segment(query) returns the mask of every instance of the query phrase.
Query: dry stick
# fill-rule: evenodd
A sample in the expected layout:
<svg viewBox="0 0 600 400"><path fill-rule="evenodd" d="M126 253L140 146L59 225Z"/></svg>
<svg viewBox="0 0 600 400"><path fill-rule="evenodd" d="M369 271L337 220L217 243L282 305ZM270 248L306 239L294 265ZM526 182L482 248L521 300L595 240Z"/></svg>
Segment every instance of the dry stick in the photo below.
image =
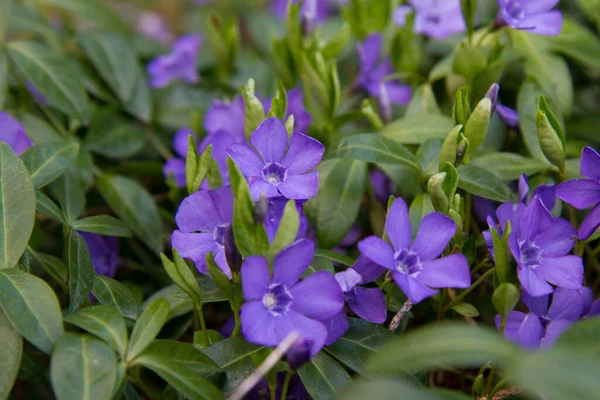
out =
<svg viewBox="0 0 600 400"><path fill-rule="evenodd" d="M398 312L394 317L391 322L388 329L392 332L396 332L395 331L398 327L403 317L409 312L413 305L413 303L410 299L406 301Z"/></svg>
<svg viewBox="0 0 600 400"><path fill-rule="evenodd" d="M259 367L239 385L227 399L228 400L242 400L244 397L260 380L264 376L268 373L285 354L301 335L296 331L291 331L285 338L271 353Z"/></svg>

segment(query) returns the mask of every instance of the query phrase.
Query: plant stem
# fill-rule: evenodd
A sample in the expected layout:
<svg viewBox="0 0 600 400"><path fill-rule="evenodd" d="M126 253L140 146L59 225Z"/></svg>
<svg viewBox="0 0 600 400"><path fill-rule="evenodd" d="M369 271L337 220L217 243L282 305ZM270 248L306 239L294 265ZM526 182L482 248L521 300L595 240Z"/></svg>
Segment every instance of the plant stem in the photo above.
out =
<svg viewBox="0 0 600 400"><path fill-rule="evenodd" d="M202 303L199 302L195 302L196 310L200 321L201 329L203 332L205 340L205 344L208 345L209 343L208 331L207 330L203 313L202 307Z"/></svg>
<svg viewBox="0 0 600 400"><path fill-rule="evenodd" d="M233 332L232 331L231 337L234 337L239 335L241 329L240 320L240 315L239 308L237 307L232 307L234 314L235 326Z"/></svg>
<svg viewBox="0 0 600 400"><path fill-rule="evenodd" d="M285 379L284 381L282 390L280 400L286 400L289 387L292 376L293 378L294 373L295 372L290 369L288 369L286 373Z"/></svg>
<svg viewBox="0 0 600 400"><path fill-rule="evenodd" d="M145 130L147 138L152 145L159 154L166 160L168 160L174 157L172 153L160 140L156 135L152 129L149 125Z"/></svg>
<svg viewBox="0 0 600 400"><path fill-rule="evenodd" d="M444 312L448 311L454 306L459 303L466 296L477 287L482 283L490 276L494 273L495 267L485 272L481 277L468 288L462 292L452 301L444 308Z"/></svg>

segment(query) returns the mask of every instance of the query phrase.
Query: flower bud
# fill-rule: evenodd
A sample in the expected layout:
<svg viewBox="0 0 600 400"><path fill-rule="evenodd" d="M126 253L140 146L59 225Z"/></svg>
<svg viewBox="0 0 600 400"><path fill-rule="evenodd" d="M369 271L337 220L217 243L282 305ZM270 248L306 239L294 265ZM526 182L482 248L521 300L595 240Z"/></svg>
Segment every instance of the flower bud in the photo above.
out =
<svg viewBox="0 0 600 400"><path fill-rule="evenodd" d="M448 212L449 208L449 204L448 197L444 191L443 186L445 180L447 175L446 172L441 172L431 176L427 184L428 191L430 195L433 206L436 211L444 213L444 214Z"/></svg>
<svg viewBox="0 0 600 400"><path fill-rule="evenodd" d="M309 361L311 357L311 352L312 340L305 338L301 337L293 344L287 352L286 356L291 370L296 370L305 363Z"/></svg>
<svg viewBox="0 0 600 400"><path fill-rule="evenodd" d="M268 203L266 198L264 194L261 194L260 198L259 199L255 204L254 211L254 218L256 225L260 225L265 223L268 207Z"/></svg>
<svg viewBox="0 0 600 400"><path fill-rule="evenodd" d="M241 269L242 261L242 257L238 250L236 246L235 241L232 224L228 224L226 228L223 240L225 256L228 265L232 273L238 273Z"/></svg>
<svg viewBox="0 0 600 400"><path fill-rule="evenodd" d="M485 96L478 104L465 126L465 135L469 142L471 152L475 150L484 140L487 134L492 114L496 105L499 86L497 84L493 84L490 88Z"/></svg>
<svg viewBox="0 0 600 400"><path fill-rule="evenodd" d="M537 131L541 149L545 156L549 161L563 172L565 167L565 141L563 128L549 107L544 97L540 95L538 102L538 108L536 118Z"/></svg>
<svg viewBox="0 0 600 400"><path fill-rule="evenodd" d="M466 86L457 90L455 97L455 101L453 106L453 110L452 114L455 125L464 125L468 120L471 114L471 110L468 92L468 88Z"/></svg>
<svg viewBox="0 0 600 400"><path fill-rule="evenodd" d="M486 93L487 94L483 97L490 99L492 103L492 112L494 112L495 108L496 108L499 90L499 86L497 83L493 83Z"/></svg>

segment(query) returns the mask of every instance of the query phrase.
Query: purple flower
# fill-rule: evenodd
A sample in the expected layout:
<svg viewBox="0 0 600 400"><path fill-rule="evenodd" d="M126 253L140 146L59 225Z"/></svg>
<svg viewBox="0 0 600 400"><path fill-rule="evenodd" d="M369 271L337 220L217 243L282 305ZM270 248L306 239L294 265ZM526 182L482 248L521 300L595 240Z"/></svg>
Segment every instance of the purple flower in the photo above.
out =
<svg viewBox="0 0 600 400"><path fill-rule="evenodd" d="M438 212L431 213L424 217L419 227L416 238L411 247L411 227L407 205L403 199L399 198L394 201L386 219L385 229L392 246L377 236L370 236L358 243L358 247L362 254L383 267L392 271L392 275L396 283L413 303L417 303L437 293L434 288L468 288L471 283L469 266L464 254L454 254L438 259L456 232L456 226L452 219Z"/></svg>
<svg viewBox="0 0 600 400"><path fill-rule="evenodd" d="M411 0L410 2L414 8L415 12L414 30L416 33L437 39L444 39L456 33L464 32L466 28L462 14L459 0ZM393 18L396 25L403 26L406 22L406 16L413 9L409 6L400 6L394 12Z"/></svg>
<svg viewBox="0 0 600 400"><path fill-rule="evenodd" d="M574 246L575 229L571 226L569 222L561 218L553 218L538 196L534 196L527 206L522 206L519 212L511 221L512 230L509 240L509 246L514 257L518 264L517 273L523 289L531 296L541 296L551 293L555 290L550 284L567 289L581 289L583 278L583 264L581 258L573 255L567 255Z"/></svg>
<svg viewBox="0 0 600 400"><path fill-rule="evenodd" d="M288 400L307 400L311 399L299 376L296 374L291 378L286 398ZM248 393L246 400L264 400L270 398L270 390L266 379L261 379L254 389ZM285 376L285 372L279 372L277 375L276 399L280 399L283 388Z"/></svg>
<svg viewBox="0 0 600 400"><path fill-rule="evenodd" d="M293 243L276 256L273 262L273 274L271 278L267 259L261 256L250 256L245 259L241 271L243 292L246 302L241 309L241 330L246 339L250 342L267 346L276 346L291 332L295 330L303 337L311 341L310 356L316 355L323 345L327 336L327 330L323 322L335 315L343 308L344 300L341 290L333 275L325 271L318 271L298 283L301 276L309 265L313 257L315 247L313 241L302 239Z"/></svg>
<svg viewBox="0 0 600 400"><path fill-rule="evenodd" d="M371 171L369 179L371 184L372 185L376 200L382 203L387 204L388 200L391 195L395 194L395 185L391 179L384 173L377 169Z"/></svg>
<svg viewBox="0 0 600 400"><path fill-rule="evenodd" d="M144 35L164 44L169 45L173 40L173 34L169 28L167 21L157 12L151 11L144 11L139 17L137 21L137 30Z"/></svg>
<svg viewBox="0 0 600 400"><path fill-rule="evenodd" d="M302 18L311 19L317 23L323 23L335 12L336 8L335 0L304 0L300 12ZM286 19L288 0L273 0L271 7L274 14L281 19ZM292 0L292 4L297 4L301 0Z"/></svg>
<svg viewBox="0 0 600 400"><path fill-rule="evenodd" d="M255 201L264 193L267 198L276 197L282 195L290 199L302 200L314 197L318 189L318 171L307 172L318 166L324 152L324 146L316 140L301 133L293 133L289 142L285 126L279 119L272 117L262 122L252 134L250 140L256 151L246 144L234 144L227 150L227 154L237 163L243 173L249 180L252 197Z"/></svg>
<svg viewBox="0 0 600 400"><path fill-rule="evenodd" d="M526 314L519 311L513 311L508 315L504 332L506 338L526 349L534 349L551 347L561 334L576 321L588 315L591 310L593 295L591 289L584 287L577 290L571 290L558 288L554 291L550 305L550 294L538 297L532 297L524 292L521 298L530 311ZM501 316L497 315L495 319L496 327L500 329Z"/></svg>
<svg viewBox="0 0 600 400"><path fill-rule="evenodd" d="M237 143L244 141L244 123L245 119L244 114L244 101L242 96L238 96L230 102L226 102L217 100L213 101L211 105L207 111L205 116L204 125L208 135L213 135L219 132L226 132L234 137Z"/></svg>
<svg viewBox="0 0 600 400"><path fill-rule="evenodd" d="M196 66L196 62L200 48L202 40L201 36L197 34L189 34L179 37L174 43L171 53L157 57L149 63L147 68L150 79L149 83L151 87L160 88L167 86L173 80L179 79L187 83L198 83L199 77Z"/></svg>
<svg viewBox="0 0 600 400"><path fill-rule="evenodd" d="M311 352L312 340L300 337L302 338L297 339L287 352L286 357L289 364L290 369L295 371L302 365L310 360L311 356Z"/></svg>
<svg viewBox="0 0 600 400"><path fill-rule="evenodd" d="M177 187L186 187L186 161L189 136L191 135L195 137L191 129L187 128L182 128L174 134L173 143L173 147L177 156L168 160L163 167L163 174L166 180L171 176L173 176L175 183Z"/></svg>
<svg viewBox="0 0 600 400"><path fill-rule="evenodd" d="M405 105L409 103L412 96L412 90L409 85L404 85L395 79L384 81L385 77L395 72L389 57L384 59L380 62L380 58L382 50L382 34L372 34L361 43L357 47L360 64L360 72L356 84L365 90L372 96L378 99L379 103L383 104L389 101L390 103Z"/></svg>
<svg viewBox="0 0 600 400"><path fill-rule="evenodd" d="M557 10L552 10L559 2L559 0L498 0L498 4L500 8L499 19L515 29L524 30L537 34L555 36L559 34L562 28L562 13Z"/></svg>
<svg viewBox="0 0 600 400"><path fill-rule="evenodd" d="M96 273L97 274L109 277L114 277L118 265L121 261L118 255L118 239L115 237L111 237L85 232L79 232L85 241L88 247L93 265Z"/></svg>
<svg viewBox="0 0 600 400"><path fill-rule="evenodd" d="M360 256L354 265L344 271L335 274L335 278L343 292L346 305L358 316L363 319L370 322L381 324L386 321L387 315L385 296L379 287L371 288L366 288L358 285L369 283L380 277L385 271L385 269L372 262L365 256ZM328 335L325 344L330 345L336 341L348 330L349 322L344 309L327 321Z"/></svg>
<svg viewBox="0 0 600 400"><path fill-rule="evenodd" d="M497 103L496 107L496 111L500 117L508 127L512 128L516 128L518 126L519 118L518 113L513 109L503 105Z"/></svg>
<svg viewBox="0 0 600 400"><path fill-rule="evenodd" d="M185 198L178 209L175 220L179 229L174 231L171 238L171 244L179 253L182 257L192 260L200 273L207 274L205 259L207 253L213 252L217 264L227 276L231 278L231 272L225 257L224 238L227 227L232 222L233 204L233 196L228 185L215 190L201 190Z"/></svg>
<svg viewBox="0 0 600 400"><path fill-rule="evenodd" d="M585 209L593 206L582 222L578 230L578 238L581 240L587 240L600 226L600 156L595 150L590 147L585 147L582 152L580 170L581 175L589 179L577 179L568 181L559 185L556 190L556 196L577 209Z"/></svg>
<svg viewBox="0 0 600 400"><path fill-rule="evenodd" d="M279 228L285 207L289 199L282 197L276 197L268 199L267 210L267 214L264 223L269 242L272 242ZM304 237L308 229L309 220L303 213L303 207L300 201L296 201L296 208L300 217L300 223L296 239Z"/></svg>
<svg viewBox="0 0 600 400"><path fill-rule="evenodd" d="M305 110L303 99L303 91L299 88L295 88L287 91L287 110L284 119L286 122L290 115L294 115L294 126L293 131L303 133L307 131L309 126L312 121L312 116ZM262 102L266 113L270 112L272 98L265 98Z"/></svg>
<svg viewBox="0 0 600 400"><path fill-rule="evenodd" d="M26 133L25 129L21 123L15 119L9 114L5 112L0 112L0 142L3 142L10 146L16 154L21 154L30 147L33 146L33 142L29 138Z"/></svg>

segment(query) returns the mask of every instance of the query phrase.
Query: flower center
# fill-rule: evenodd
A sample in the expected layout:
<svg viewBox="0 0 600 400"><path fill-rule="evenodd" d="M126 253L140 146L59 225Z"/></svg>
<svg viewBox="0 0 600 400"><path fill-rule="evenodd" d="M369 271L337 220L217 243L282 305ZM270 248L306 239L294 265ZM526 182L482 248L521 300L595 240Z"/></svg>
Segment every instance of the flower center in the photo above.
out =
<svg viewBox="0 0 600 400"><path fill-rule="evenodd" d="M271 184L277 185L278 184L285 181L287 174L287 169L282 165L274 162L267 165L263 170L263 176L265 180Z"/></svg>
<svg viewBox="0 0 600 400"><path fill-rule="evenodd" d="M512 18L516 20L523 20L525 17L525 10L524 8L519 0L510 0L506 2L505 9L506 13Z"/></svg>
<svg viewBox="0 0 600 400"><path fill-rule="evenodd" d="M281 316L286 314L289 309L292 302L292 296L285 285L280 283L277 283L270 285L267 291L264 295L262 299L262 303L269 311L272 315L277 316Z"/></svg>
<svg viewBox="0 0 600 400"><path fill-rule="evenodd" d="M527 241L520 244L520 260L522 264L529 266L534 266L539 264L541 256L540 248L536 246L532 243Z"/></svg>
<svg viewBox="0 0 600 400"><path fill-rule="evenodd" d="M214 241L220 246L223 247L224 245L224 237L228 224L222 224L224 225L220 225L216 226L213 232Z"/></svg>
<svg viewBox="0 0 600 400"><path fill-rule="evenodd" d="M416 276L420 272L421 268L420 261L418 255L408 250L404 249L395 254L396 267L396 271L402 273L406 275L411 275Z"/></svg>

